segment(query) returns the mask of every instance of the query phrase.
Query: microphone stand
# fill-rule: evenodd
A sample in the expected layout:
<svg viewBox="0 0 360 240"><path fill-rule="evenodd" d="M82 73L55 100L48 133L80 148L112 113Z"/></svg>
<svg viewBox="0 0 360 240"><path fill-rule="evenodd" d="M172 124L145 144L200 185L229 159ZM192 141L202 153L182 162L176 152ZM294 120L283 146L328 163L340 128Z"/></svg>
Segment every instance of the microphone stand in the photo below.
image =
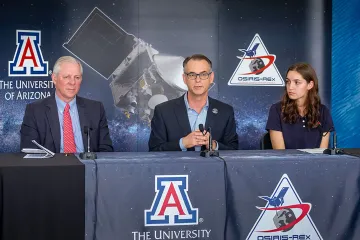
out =
<svg viewBox="0 0 360 240"><path fill-rule="evenodd" d="M215 150L212 150L212 142L211 129L209 126L208 130L209 134L209 149L204 150L200 152L200 156L207 158L210 157L219 157L219 152Z"/></svg>
<svg viewBox="0 0 360 240"><path fill-rule="evenodd" d="M88 127L85 126L84 129L85 134L87 134L87 153L86 151L82 153L80 153L79 157L84 160L92 160L97 159L97 156L95 152L90 152L90 132L92 129Z"/></svg>
<svg viewBox="0 0 360 240"><path fill-rule="evenodd" d="M334 131L333 134L333 147L331 148L326 149L322 152L325 154L331 155L335 155L344 154L344 150L339 148L337 148L337 140L336 131Z"/></svg>

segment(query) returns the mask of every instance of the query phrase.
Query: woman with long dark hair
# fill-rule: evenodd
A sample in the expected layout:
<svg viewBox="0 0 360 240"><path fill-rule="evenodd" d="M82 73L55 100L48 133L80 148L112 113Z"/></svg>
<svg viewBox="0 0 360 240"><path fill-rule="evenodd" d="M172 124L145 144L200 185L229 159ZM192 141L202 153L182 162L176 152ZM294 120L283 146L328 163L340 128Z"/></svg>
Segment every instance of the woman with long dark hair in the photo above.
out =
<svg viewBox="0 0 360 240"><path fill-rule="evenodd" d="M317 148L328 148L330 134L327 133L334 130L332 118L327 107L321 103L319 95L318 80L314 70L308 63L297 63L289 67L286 76L286 85L284 94L281 101L271 106L266 127L269 132L273 149L294 149Z"/></svg>

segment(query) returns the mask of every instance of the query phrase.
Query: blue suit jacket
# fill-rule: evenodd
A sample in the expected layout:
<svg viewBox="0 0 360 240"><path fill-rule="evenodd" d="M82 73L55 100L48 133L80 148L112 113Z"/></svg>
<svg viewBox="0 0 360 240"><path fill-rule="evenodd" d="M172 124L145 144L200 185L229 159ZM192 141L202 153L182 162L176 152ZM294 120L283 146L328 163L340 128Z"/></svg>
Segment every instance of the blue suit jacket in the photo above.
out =
<svg viewBox="0 0 360 240"><path fill-rule="evenodd" d="M35 144L30 141L35 140L41 145L54 152L59 153L60 151L60 142L61 140L59 118L55 97L54 95L44 99L31 103L26 106L25 114L23 120L20 131L21 135L20 150L23 148L37 148ZM76 100L83 140L85 150L87 150L87 135L83 132L84 126L86 126L93 129L90 132L91 136L90 147L90 151L96 152L109 151L113 151L112 143L109 132L105 111L102 103L97 101L87 99L77 96Z"/></svg>

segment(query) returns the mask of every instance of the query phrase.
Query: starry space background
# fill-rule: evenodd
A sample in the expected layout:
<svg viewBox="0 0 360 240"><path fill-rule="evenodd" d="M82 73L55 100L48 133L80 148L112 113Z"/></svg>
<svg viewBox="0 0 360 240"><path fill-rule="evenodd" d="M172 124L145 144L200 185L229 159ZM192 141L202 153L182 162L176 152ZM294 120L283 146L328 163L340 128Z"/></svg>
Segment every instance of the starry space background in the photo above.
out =
<svg viewBox="0 0 360 240"><path fill-rule="evenodd" d="M184 57L197 53L203 53L212 59L216 85L210 91L210 96L234 106L240 149L259 149L261 137L264 133L269 107L280 99L285 87L255 87L227 86L228 82L240 60L236 58L239 48L247 48L257 32L260 36L270 54L276 54L276 65L285 80L286 69L295 62L306 61L325 69L330 69L331 62L327 59L331 50L331 2L323 0L323 11L319 13L325 20L319 31L325 33L324 42L317 42L315 48L323 49L321 56L315 57L310 52L311 38L308 25L319 20L308 12L314 11L310 1L262 0L255 1L243 0L128 0L49 1L39 0L29 1L5 0L0 3L1 39L0 72L0 81L33 80L50 81L51 77L8 77L8 62L13 59L16 48L16 30L41 30L41 50L45 61L48 61L50 71L57 58L63 55L71 55L62 45L70 38L93 9L97 7L126 31L144 40L161 53ZM109 82L88 66L84 65L83 81L79 95L85 97L101 101L105 105L112 140L116 151L148 151L147 144L151 128L135 115L128 118L114 106ZM35 100L23 100L5 101L4 96L8 90L0 89L0 152L18 152L20 136L19 132L26 104ZM319 73L321 79L322 101L326 104L330 104L331 72ZM326 32L330 25L330 33Z"/></svg>

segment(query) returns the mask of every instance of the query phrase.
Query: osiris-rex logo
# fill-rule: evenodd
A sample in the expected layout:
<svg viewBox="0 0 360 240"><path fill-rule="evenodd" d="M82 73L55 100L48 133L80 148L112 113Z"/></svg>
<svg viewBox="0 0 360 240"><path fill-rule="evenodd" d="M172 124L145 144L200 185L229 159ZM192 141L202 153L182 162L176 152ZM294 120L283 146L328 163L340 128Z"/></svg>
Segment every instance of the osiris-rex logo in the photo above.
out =
<svg viewBox="0 0 360 240"><path fill-rule="evenodd" d="M151 207L149 210L145 210L145 226L158 226L181 225L198 225L198 208L193 208L187 192L188 190L188 175L160 175L155 177L155 189L156 195L154 199Z"/></svg>
<svg viewBox="0 0 360 240"><path fill-rule="evenodd" d="M41 31L17 30L16 33L16 41L17 47L12 61L9 61L9 65L8 76L48 76L48 62L44 61L40 47L41 45Z"/></svg>

